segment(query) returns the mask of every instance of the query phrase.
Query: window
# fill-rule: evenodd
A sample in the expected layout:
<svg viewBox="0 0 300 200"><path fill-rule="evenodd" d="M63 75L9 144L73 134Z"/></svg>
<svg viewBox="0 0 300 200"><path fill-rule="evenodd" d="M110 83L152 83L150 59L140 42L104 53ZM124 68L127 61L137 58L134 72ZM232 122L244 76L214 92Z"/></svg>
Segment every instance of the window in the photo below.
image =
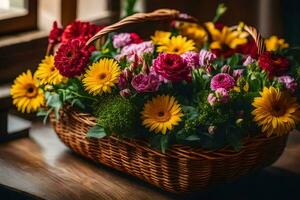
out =
<svg viewBox="0 0 300 200"><path fill-rule="evenodd" d="M0 34L5 34L14 32L18 32L27 30L36 29L37 25L37 0L1 0L0 3Z"/></svg>

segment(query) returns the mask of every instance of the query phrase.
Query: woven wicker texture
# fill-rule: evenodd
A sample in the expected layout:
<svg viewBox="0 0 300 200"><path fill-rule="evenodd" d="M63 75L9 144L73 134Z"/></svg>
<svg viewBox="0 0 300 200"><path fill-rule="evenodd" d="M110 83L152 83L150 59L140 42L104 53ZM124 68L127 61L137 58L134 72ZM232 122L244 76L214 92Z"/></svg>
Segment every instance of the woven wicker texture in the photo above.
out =
<svg viewBox="0 0 300 200"><path fill-rule="evenodd" d="M156 151L149 147L145 142L141 141L125 139L120 139L114 136L106 137L102 139L88 139L86 136L87 131L96 124L96 119L89 114L77 112L73 109L63 112L58 122L55 122L53 115L51 119L54 128L61 141L67 145L68 147L81 155L123 172L130 174L167 191L177 193L187 193L202 190L212 185L219 183L230 182L252 171L260 169L273 163L281 155L286 143L286 136L265 138L265 137L246 138L243 142L243 147L241 151L235 152L228 147L215 151L209 151L199 148L193 148L181 145L174 145L164 154Z"/></svg>

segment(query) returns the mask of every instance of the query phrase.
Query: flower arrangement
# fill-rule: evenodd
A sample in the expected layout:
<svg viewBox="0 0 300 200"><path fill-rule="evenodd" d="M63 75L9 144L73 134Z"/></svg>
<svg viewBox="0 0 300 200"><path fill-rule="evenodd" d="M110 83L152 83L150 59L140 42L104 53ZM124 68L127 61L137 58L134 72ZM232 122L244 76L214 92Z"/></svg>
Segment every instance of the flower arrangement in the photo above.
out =
<svg viewBox="0 0 300 200"><path fill-rule="evenodd" d="M294 55L294 50L281 38L273 36L265 40L266 51L259 55L254 39L245 31L243 22L235 27L229 27L219 22L219 18L227 10L222 4L217 10L217 15L214 20L203 25L184 22L171 22L169 31L156 30L149 39L142 39L137 33L111 33L104 44L99 48L92 46L86 46L86 41L103 28L86 22L77 21L62 29L55 22L49 37L49 43L55 51L53 55L47 55L42 61L34 75L29 70L16 78L11 90L13 102L21 112L36 112L46 119L52 112L58 120L60 110L67 105L94 115L97 119L97 125L89 130L87 137L101 138L113 134L120 137L146 140L154 148L164 151L173 144L182 144L215 150L229 144L237 151L242 147L242 139L249 136L261 135L263 137L280 136L288 133L297 127L300 120L299 90L300 76L300 66Z"/></svg>

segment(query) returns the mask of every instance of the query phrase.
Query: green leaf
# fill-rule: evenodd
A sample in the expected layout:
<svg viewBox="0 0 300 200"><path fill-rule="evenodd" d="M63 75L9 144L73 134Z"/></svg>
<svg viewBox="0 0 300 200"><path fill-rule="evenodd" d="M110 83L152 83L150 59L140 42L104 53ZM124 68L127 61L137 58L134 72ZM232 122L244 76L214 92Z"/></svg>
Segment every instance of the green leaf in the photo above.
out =
<svg viewBox="0 0 300 200"><path fill-rule="evenodd" d="M160 142L160 148L162 152L162 153L166 153L165 152L168 146L169 142L169 140L168 135L163 135L162 137L161 135Z"/></svg>
<svg viewBox="0 0 300 200"><path fill-rule="evenodd" d="M218 21L221 16L226 12L227 8L223 3L221 4L219 4L216 10L216 14L213 20L214 23Z"/></svg>
<svg viewBox="0 0 300 200"><path fill-rule="evenodd" d="M188 120L193 120L197 118L199 114L198 113L197 109L195 107L189 106L182 106L183 112L184 110L185 115Z"/></svg>
<svg viewBox="0 0 300 200"><path fill-rule="evenodd" d="M190 141L200 141L200 137L198 135L194 134L193 135L189 135L189 136L185 138L185 140Z"/></svg>
<svg viewBox="0 0 300 200"><path fill-rule="evenodd" d="M239 66L239 64L242 60L242 55L238 54L234 54L234 55L230 57L227 61L227 64L233 68L235 68L238 64Z"/></svg>
<svg viewBox="0 0 300 200"><path fill-rule="evenodd" d="M89 129L88 134L87 132L87 137L90 138L96 138L100 139L108 135L106 133L104 129L105 128L100 127L102 126L97 125Z"/></svg>
<svg viewBox="0 0 300 200"><path fill-rule="evenodd" d="M48 104L46 105L54 109L54 113L57 121L59 118L59 111L62 107L63 106L63 102L61 101L60 97L57 93L53 93L50 98L49 97L46 104Z"/></svg>
<svg viewBox="0 0 300 200"><path fill-rule="evenodd" d="M136 0L126 0L125 3L125 17L128 16L129 16L135 13L135 10L134 10L136 2L138 1Z"/></svg>
<svg viewBox="0 0 300 200"><path fill-rule="evenodd" d="M47 110L43 109L39 109L39 110L36 115L41 117L45 117L43 119L43 123L46 124L48 118L50 113L52 112L53 108L51 108Z"/></svg>
<svg viewBox="0 0 300 200"><path fill-rule="evenodd" d="M101 57L101 52L99 51L95 51L93 52L92 53L90 59L91 62L94 63L98 61Z"/></svg>
<svg viewBox="0 0 300 200"><path fill-rule="evenodd" d="M240 151L242 147L242 146L241 142L239 138L236 134L232 133L227 133L227 139L230 146L232 146L235 151Z"/></svg>

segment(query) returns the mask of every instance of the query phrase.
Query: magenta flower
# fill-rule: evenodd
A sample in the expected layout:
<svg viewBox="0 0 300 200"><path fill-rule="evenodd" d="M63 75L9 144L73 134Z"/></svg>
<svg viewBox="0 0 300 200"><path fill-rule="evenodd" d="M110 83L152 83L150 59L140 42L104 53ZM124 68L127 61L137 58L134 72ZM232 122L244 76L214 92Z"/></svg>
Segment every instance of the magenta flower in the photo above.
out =
<svg viewBox="0 0 300 200"><path fill-rule="evenodd" d="M156 74L161 76L166 79L173 82L178 82L184 80L190 80L191 78L191 70L187 65L187 64L179 55L175 54L161 54L154 60L153 65L153 69Z"/></svg>
<svg viewBox="0 0 300 200"><path fill-rule="evenodd" d="M187 66L193 69L195 69L199 67L199 54L195 52L191 51L189 51L181 55L181 56L183 59L187 64Z"/></svg>
<svg viewBox="0 0 300 200"><path fill-rule="evenodd" d="M154 92L158 90L160 85L160 82L158 77L153 74L147 74L149 75L143 74L139 74L132 79L131 84L134 89L139 93L150 92Z"/></svg>
<svg viewBox="0 0 300 200"><path fill-rule="evenodd" d="M125 68L122 72L119 77L118 84L119 89L122 90L128 87L128 83L132 78L133 75L131 71L127 68Z"/></svg>
<svg viewBox="0 0 300 200"><path fill-rule="evenodd" d="M124 73L121 73L118 80L118 88L121 90L125 89L127 86L127 81L125 77Z"/></svg>
<svg viewBox="0 0 300 200"><path fill-rule="evenodd" d="M213 60L216 59L216 55L209 51L202 49L199 53L199 65L202 66L206 66L210 65Z"/></svg>
<svg viewBox="0 0 300 200"><path fill-rule="evenodd" d="M293 93L296 91L297 87L297 81L296 83L295 79L290 76L286 75L287 76L282 76L278 77L278 82L282 83L285 87L288 90Z"/></svg>
<svg viewBox="0 0 300 200"><path fill-rule="evenodd" d="M233 77L226 73L219 73L212 78L210 88L211 86L211 90L217 90L219 88L223 88L227 90L227 91L234 87L235 85L235 81Z"/></svg>

